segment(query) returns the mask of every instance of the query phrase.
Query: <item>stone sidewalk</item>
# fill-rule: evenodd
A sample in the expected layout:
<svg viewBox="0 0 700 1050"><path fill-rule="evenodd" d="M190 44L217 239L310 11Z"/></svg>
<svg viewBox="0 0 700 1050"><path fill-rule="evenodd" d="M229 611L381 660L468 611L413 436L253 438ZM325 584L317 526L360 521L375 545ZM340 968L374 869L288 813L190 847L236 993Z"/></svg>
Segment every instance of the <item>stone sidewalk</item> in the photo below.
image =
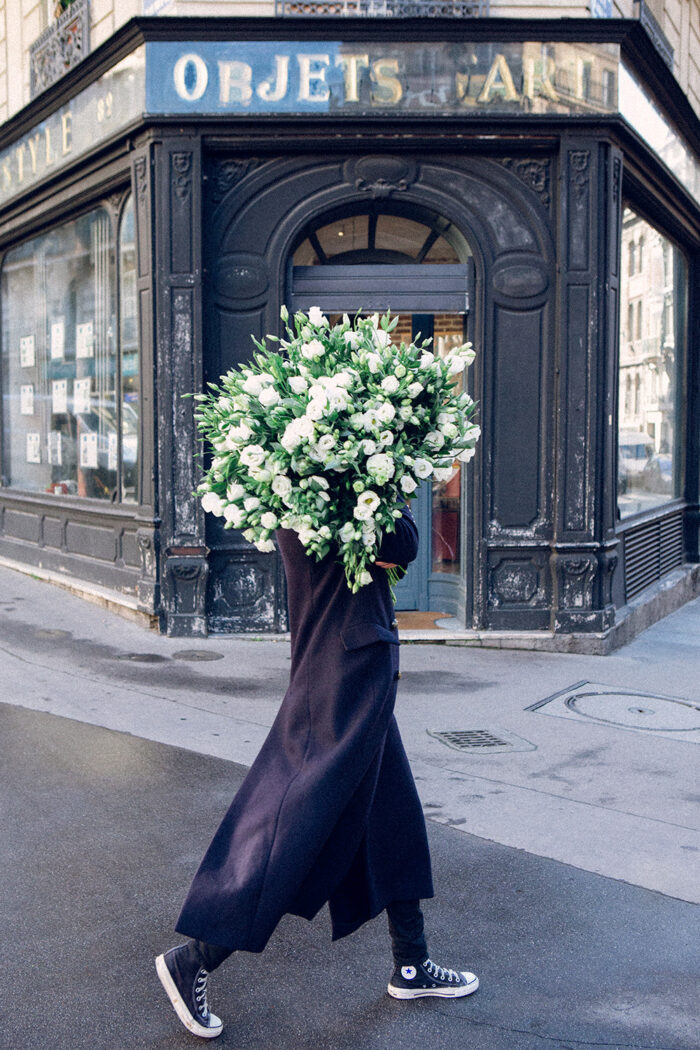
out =
<svg viewBox="0 0 700 1050"><path fill-rule="evenodd" d="M429 821L439 898L427 906L433 954L449 965L469 966L483 978L478 994L465 1002L398 1004L386 997L387 939L381 919L330 948L326 921L285 920L266 954L231 960L216 976L213 1001L229 1025L218 1045L412 1050L426 1046L497 1050L607 1046L683 1050L697 1046L698 886L697 778L700 729L700 601L695 601L649 629L632 643L608 657L406 644L397 713ZM224 637L190 640L164 638L29 577L0 569L0 639L3 829L0 890L7 909L7 944L13 944L12 996L3 997L0 1048L124 1048L193 1045L193 1038L178 1030L151 971L151 955L167 946L179 903L203 849L274 717L287 680L289 647L283 642ZM468 732L468 750L455 750L431 732Z"/></svg>

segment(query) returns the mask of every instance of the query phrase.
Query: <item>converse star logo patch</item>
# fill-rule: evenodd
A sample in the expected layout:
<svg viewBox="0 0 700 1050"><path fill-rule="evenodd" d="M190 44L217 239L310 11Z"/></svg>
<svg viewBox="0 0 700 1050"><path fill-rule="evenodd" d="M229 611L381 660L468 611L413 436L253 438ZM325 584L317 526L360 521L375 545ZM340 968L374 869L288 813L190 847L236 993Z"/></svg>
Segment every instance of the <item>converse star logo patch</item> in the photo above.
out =
<svg viewBox="0 0 700 1050"><path fill-rule="evenodd" d="M404 978L408 980L411 980L415 978L417 972L415 966L403 966L401 969L401 973Z"/></svg>

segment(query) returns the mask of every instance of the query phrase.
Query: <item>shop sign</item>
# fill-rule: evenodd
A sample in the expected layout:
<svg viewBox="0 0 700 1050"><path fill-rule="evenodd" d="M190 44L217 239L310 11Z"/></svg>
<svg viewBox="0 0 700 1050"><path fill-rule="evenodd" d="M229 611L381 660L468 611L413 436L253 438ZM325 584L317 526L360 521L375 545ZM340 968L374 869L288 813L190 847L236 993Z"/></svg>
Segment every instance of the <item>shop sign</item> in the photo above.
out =
<svg viewBox="0 0 700 1050"><path fill-rule="evenodd" d="M566 43L468 43L270 42L201 42L152 42L147 44L147 109L149 113L343 115L371 113L480 113L511 112L544 113L607 112L617 109L616 72L619 56L618 45Z"/></svg>
<svg viewBox="0 0 700 1050"><path fill-rule="evenodd" d="M145 81L145 51L142 45L74 98L0 153L0 206L108 138L139 116L144 109Z"/></svg>

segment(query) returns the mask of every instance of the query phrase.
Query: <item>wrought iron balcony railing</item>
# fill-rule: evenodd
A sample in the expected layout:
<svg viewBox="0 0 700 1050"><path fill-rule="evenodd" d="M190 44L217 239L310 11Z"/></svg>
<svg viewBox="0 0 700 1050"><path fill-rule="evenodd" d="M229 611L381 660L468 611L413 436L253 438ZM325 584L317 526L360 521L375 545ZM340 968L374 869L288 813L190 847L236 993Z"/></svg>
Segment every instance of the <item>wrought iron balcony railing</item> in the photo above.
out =
<svg viewBox="0 0 700 1050"><path fill-rule="evenodd" d="M483 17L489 15L489 0L275 0L275 12L277 16L292 17L394 17L398 18L413 17L451 17L460 18Z"/></svg>
<svg viewBox="0 0 700 1050"><path fill-rule="evenodd" d="M74 0L67 8L51 25L47 27L30 47L30 90L32 99L49 87L80 62L90 52L89 17L89 0Z"/></svg>

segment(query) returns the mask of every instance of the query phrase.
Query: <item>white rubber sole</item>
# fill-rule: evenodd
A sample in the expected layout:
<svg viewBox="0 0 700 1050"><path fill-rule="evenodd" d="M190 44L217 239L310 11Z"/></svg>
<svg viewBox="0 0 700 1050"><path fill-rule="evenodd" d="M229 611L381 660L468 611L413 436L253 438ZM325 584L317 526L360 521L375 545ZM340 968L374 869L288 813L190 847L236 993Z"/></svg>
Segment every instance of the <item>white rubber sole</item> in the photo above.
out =
<svg viewBox="0 0 700 1050"><path fill-rule="evenodd" d="M479 979L474 974L467 972L461 972L466 981L466 985L458 986L454 988L400 988L389 984L387 990L389 995L399 1000L411 1000L424 997L459 998L475 993L479 986Z"/></svg>
<svg viewBox="0 0 700 1050"><path fill-rule="evenodd" d="M201 1038L211 1039L220 1035L223 1029L223 1025L219 1018L210 1013L210 1018L213 1023L208 1027L204 1027L193 1017L178 990L171 976L162 954L155 959L156 970L161 983L179 1019L189 1032Z"/></svg>

